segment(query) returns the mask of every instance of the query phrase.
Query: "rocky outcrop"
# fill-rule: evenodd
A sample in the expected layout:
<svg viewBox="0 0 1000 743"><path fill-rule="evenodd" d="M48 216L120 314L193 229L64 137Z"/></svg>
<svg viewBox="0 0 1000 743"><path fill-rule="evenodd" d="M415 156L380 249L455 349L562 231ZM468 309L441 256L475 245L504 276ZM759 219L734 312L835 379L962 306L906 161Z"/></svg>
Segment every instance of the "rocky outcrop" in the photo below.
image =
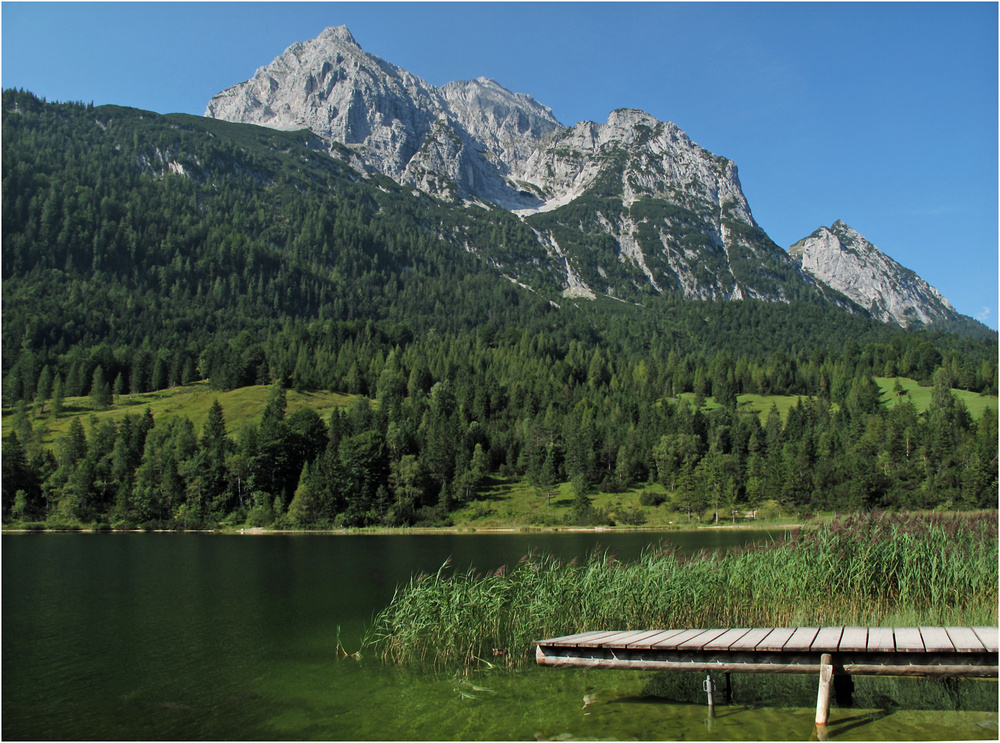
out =
<svg viewBox="0 0 1000 743"><path fill-rule="evenodd" d="M618 109L611 113L606 124L582 122L560 133L547 145L536 150L516 176L535 186L546 198L546 203L535 209L525 209L522 213L550 210L569 202L593 186L601 175L608 180L600 185L604 191L622 196L624 203L629 204L641 196L669 196L680 206L702 208L709 204L718 211L728 201L746 223L755 224L740 185L735 164L728 160L714 155L691 141L681 129L671 122L661 122L644 112L633 109Z"/></svg>
<svg viewBox="0 0 1000 743"><path fill-rule="evenodd" d="M329 28L310 42L297 42L248 80L222 91L209 102L205 114L210 117L289 130L308 129L331 144L331 154L340 155L336 142L350 148L365 166L433 194L491 201L505 206L524 207L537 203L537 197L507 181L511 166L529 157L539 142L562 128L548 109L527 96L513 93L485 78L436 88L414 75L362 50L346 27Z"/></svg>
<svg viewBox="0 0 1000 743"><path fill-rule="evenodd" d="M937 290L910 270L899 264L842 221L838 220L830 228L822 227L789 248L789 253L799 262L803 269L818 280L847 296L880 320L906 327L926 325L943 320L956 320L960 318L951 305Z"/></svg>
<svg viewBox="0 0 1000 743"><path fill-rule="evenodd" d="M582 122L569 129L562 126L548 109L526 94L514 93L488 78L448 83L440 89L360 48L346 27L329 28L310 42L297 42L251 78L216 95L206 107L206 116L287 130L308 129L331 144L347 145L365 166L433 194L489 201L524 215L557 208L582 194L602 176L612 178L626 204L641 195L668 195L687 206L697 201L719 206L729 200L744 220L753 224L733 163L694 144L677 126L632 109L614 110L606 123ZM341 150L331 147L331 153L340 156Z"/></svg>

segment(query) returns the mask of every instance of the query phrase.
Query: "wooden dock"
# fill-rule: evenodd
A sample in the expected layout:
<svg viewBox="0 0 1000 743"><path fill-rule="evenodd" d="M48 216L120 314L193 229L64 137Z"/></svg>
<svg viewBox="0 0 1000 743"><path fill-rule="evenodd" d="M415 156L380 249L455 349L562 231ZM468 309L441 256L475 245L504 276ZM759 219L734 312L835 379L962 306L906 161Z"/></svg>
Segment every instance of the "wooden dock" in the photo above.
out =
<svg viewBox="0 0 1000 743"><path fill-rule="evenodd" d="M711 673L819 673L820 679L816 725L826 725L831 681L835 675L881 675L996 678L998 674L998 627L833 627L681 629L629 631L596 631L543 640L536 643L536 660L539 665L650 670L698 671L708 673L705 688L713 705Z"/></svg>

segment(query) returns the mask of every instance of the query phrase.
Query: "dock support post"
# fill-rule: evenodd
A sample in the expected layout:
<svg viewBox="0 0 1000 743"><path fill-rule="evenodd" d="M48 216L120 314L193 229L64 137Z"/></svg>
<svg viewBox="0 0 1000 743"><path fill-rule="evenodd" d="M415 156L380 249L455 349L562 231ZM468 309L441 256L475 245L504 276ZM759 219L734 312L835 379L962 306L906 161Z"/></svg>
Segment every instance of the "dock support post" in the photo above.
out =
<svg viewBox="0 0 1000 743"><path fill-rule="evenodd" d="M817 701L815 722L818 728L826 725L828 720L830 703L830 695L833 677L832 654L826 653L821 656L820 667L820 680Z"/></svg>
<svg viewBox="0 0 1000 743"><path fill-rule="evenodd" d="M705 680L703 683L703 689L707 694L707 701L710 714L714 714L714 695L713 697L714 687L711 672L708 672Z"/></svg>
<svg viewBox="0 0 1000 743"><path fill-rule="evenodd" d="M726 671L725 676L724 703L728 705L732 703L732 696L731 673Z"/></svg>

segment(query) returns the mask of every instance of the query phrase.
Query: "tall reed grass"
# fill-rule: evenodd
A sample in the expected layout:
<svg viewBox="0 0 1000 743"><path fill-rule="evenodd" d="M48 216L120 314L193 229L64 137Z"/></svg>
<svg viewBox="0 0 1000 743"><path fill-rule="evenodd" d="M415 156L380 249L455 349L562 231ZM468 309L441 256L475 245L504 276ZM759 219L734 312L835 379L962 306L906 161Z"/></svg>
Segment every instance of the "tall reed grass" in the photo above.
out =
<svg viewBox="0 0 1000 743"><path fill-rule="evenodd" d="M482 662L516 665L530 659L533 640L592 630L698 627L865 625L872 626L953 625L996 625L998 596L997 512L918 515L877 513L848 516L818 527L807 527L782 540L727 552L686 556L671 548L652 547L634 562L622 563L606 552L597 552L581 563L560 561L550 556L527 555L516 565L483 575L474 572L456 573L446 564L434 575L419 575L397 591L390 605L375 617L366 634L365 646L390 663L430 663L436 666L473 665Z"/></svg>

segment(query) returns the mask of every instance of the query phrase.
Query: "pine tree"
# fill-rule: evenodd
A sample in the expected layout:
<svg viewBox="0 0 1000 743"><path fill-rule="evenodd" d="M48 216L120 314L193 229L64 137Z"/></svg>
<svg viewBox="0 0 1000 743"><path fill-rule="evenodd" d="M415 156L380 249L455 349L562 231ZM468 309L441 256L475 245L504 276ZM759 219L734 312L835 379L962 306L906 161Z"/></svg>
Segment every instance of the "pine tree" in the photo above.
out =
<svg viewBox="0 0 1000 743"><path fill-rule="evenodd" d="M87 455L87 441L83 426L79 417L74 417L71 421L67 433L60 441L59 465L70 469Z"/></svg>
<svg viewBox="0 0 1000 743"><path fill-rule="evenodd" d="M224 457L227 443L226 427L223 409L217 397L210 408L202 433L201 447L215 456Z"/></svg>
<svg viewBox="0 0 1000 743"><path fill-rule="evenodd" d="M38 416L41 417L45 414L44 402L51 398L53 387L53 380L50 367L47 363L40 373L36 388L36 393L35 400L39 409Z"/></svg>
<svg viewBox="0 0 1000 743"><path fill-rule="evenodd" d="M90 399L95 409L102 410L109 408L113 402L112 393L106 379L102 368L99 366L95 368L92 380L90 392Z"/></svg>

